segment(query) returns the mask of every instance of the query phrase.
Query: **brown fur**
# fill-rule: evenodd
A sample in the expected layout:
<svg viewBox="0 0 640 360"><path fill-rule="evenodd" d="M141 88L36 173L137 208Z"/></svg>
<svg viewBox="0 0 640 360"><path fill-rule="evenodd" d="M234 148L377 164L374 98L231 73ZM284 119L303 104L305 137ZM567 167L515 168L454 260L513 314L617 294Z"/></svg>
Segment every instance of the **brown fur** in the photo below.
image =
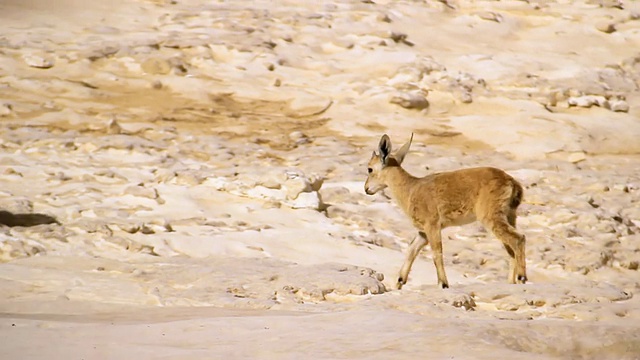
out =
<svg viewBox="0 0 640 360"><path fill-rule="evenodd" d="M525 237L516 230L516 210L522 200L523 188L515 179L500 169L489 167L479 167L432 174L421 178L412 176L400 166L409 149L411 140L393 155L391 153L391 142L386 134L381 139L378 153L374 152L368 166L369 175L365 184L365 192L371 195L389 186L395 200L419 231L417 236L409 247L406 259L400 271L397 286L398 290L406 283L412 264L422 248L429 243L434 253L434 263L437 271L438 283L442 288L448 288L448 283L444 268L442 252L441 230L447 227L464 225L478 220L502 242L510 257L509 283L525 283L527 279L525 260Z"/></svg>

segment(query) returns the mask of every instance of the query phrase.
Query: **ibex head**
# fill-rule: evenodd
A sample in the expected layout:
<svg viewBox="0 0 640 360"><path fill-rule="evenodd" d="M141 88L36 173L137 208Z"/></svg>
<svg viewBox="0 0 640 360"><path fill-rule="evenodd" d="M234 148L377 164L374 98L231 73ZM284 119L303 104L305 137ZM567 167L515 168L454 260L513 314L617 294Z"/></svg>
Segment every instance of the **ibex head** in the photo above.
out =
<svg viewBox="0 0 640 360"><path fill-rule="evenodd" d="M367 167L368 175L365 185L365 191L368 195L372 195L382 190L387 187L384 177L384 170L389 167L400 166L409 150L413 136L413 132L410 139L407 143L406 143L397 151L393 154L391 154L392 146L389 136L385 134L381 137L378 147L378 152L374 151Z"/></svg>

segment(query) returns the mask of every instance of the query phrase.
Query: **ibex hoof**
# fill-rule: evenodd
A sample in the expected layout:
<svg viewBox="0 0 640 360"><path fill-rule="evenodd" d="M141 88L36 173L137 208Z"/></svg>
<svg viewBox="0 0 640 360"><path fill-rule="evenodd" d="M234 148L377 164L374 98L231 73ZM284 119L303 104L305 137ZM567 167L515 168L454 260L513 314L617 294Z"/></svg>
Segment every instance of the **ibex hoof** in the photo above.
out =
<svg viewBox="0 0 640 360"><path fill-rule="evenodd" d="M401 277L399 277L397 282L396 287L399 291L406 282L406 280L405 280Z"/></svg>
<svg viewBox="0 0 640 360"><path fill-rule="evenodd" d="M441 283L439 284L441 289L448 289L449 287L448 283Z"/></svg>
<svg viewBox="0 0 640 360"><path fill-rule="evenodd" d="M518 275L517 278L517 282L520 284L525 284L528 279L527 278L525 275Z"/></svg>

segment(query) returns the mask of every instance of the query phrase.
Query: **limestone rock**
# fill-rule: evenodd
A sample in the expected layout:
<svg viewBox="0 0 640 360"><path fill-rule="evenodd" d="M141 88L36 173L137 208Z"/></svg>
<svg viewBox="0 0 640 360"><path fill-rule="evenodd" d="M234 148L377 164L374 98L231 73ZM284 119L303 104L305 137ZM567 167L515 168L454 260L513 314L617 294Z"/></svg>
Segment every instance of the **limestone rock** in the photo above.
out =
<svg viewBox="0 0 640 360"><path fill-rule="evenodd" d="M607 100L604 96L588 95L583 95L585 96L569 97L568 102L569 106L574 106L586 108L589 108L593 106L606 107L610 106Z"/></svg>
<svg viewBox="0 0 640 360"><path fill-rule="evenodd" d="M487 11L477 12L476 14L479 18L485 20L500 23L503 21L503 16L500 14L495 12Z"/></svg>
<svg viewBox="0 0 640 360"><path fill-rule="evenodd" d="M289 134L289 139L294 142L296 146L300 146L299 145L311 143L311 140L307 135L300 131L295 131Z"/></svg>
<svg viewBox="0 0 640 360"><path fill-rule="evenodd" d="M609 103L611 111L618 112L622 112L626 113L629 112L630 108L628 103L624 100L617 99L615 100L610 100Z"/></svg>
<svg viewBox="0 0 640 360"><path fill-rule="evenodd" d="M602 32L608 34L612 33L616 31L616 27L615 23L607 22L600 22L595 25L597 30Z"/></svg>
<svg viewBox="0 0 640 360"><path fill-rule="evenodd" d="M23 58L25 62L28 66L38 68L45 69L49 69L55 65L55 59L52 57L48 57L37 55L25 55Z"/></svg>
<svg viewBox="0 0 640 360"><path fill-rule="evenodd" d="M567 160L570 162L575 163L577 163L586 160L586 154L583 152L574 152L569 155Z"/></svg>
<svg viewBox="0 0 640 360"><path fill-rule="evenodd" d="M150 74L155 75L159 75L157 74L163 75L168 74L171 70L171 66L168 60L160 58L151 57L142 62L140 66L144 72Z"/></svg>
<svg viewBox="0 0 640 360"><path fill-rule="evenodd" d="M147 198L152 199L158 199L159 197L158 191L154 188L149 188L142 185L139 185L135 186L131 186L125 189L125 194L129 194L135 196Z"/></svg>
<svg viewBox="0 0 640 360"><path fill-rule="evenodd" d="M305 209L322 210L323 204L318 192L313 192L309 192L301 193L294 199L285 201L284 203L292 208L297 209Z"/></svg>
<svg viewBox="0 0 640 360"><path fill-rule="evenodd" d="M10 115L12 112L12 105L10 104L6 104L6 103L0 105L0 117L2 117Z"/></svg>
<svg viewBox="0 0 640 360"><path fill-rule="evenodd" d="M288 179L285 173L281 171L271 171L260 177L257 182L257 185L261 185L265 187L270 189L274 189L278 190L281 189L284 183Z"/></svg>
<svg viewBox="0 0 640 360"><path fill-rule="evenodd" d="M115 43L110 42L103 45L102 43L100 47L94 48L90 48L84 52L84 56L91 61L96 61L100 59L114 55L120 51L120 46Z"/></svg>
<svg viewBox="0 0 640 360"><path fill-rule="evenodd" d="M425 96L419 93L410 93L404 92L393 96L390 100L390 103L395 104L407 109L412 109L421 110L425 109L429 107L429 103Z"/></svg>

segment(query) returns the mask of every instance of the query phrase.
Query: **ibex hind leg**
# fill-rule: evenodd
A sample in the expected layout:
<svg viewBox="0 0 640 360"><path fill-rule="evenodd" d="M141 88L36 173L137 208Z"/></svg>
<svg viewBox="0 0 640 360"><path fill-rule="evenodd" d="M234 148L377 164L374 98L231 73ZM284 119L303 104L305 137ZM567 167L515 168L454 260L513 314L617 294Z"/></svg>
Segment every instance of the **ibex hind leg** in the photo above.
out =
<svg viewBox="0 0 640 360"><path fill-rule="evenodd" d="M526 241L525 236L517 232L515 228L515 214L509 214L504 218L495 218L485 221L485 226L492 231L497 238L502 242L510 257L510 262L513 262L513 265L510 264L509 282L514 283L519 283L523 284L527 282L525 255L525 245Z"/></svg>
<svg viewBox="0 0 640 360"><path fill-rule="evenodd" d="M513 250L510 246L505 243L503 243L503 245L509 256L509 267L508 282L512 284L516 283L515 259L515 254Z"/></svg>
<svg viewBox="0 0 640 360"><path fill-rule="evenodd" d="M513 248L503 241L503 245L509 256L509 269L508 282L512 284L516 284L516 266L515 253ZM511 226L515 228L516 224L516 215L515 211L509 211L507 215L507 221Z"/></svg>

